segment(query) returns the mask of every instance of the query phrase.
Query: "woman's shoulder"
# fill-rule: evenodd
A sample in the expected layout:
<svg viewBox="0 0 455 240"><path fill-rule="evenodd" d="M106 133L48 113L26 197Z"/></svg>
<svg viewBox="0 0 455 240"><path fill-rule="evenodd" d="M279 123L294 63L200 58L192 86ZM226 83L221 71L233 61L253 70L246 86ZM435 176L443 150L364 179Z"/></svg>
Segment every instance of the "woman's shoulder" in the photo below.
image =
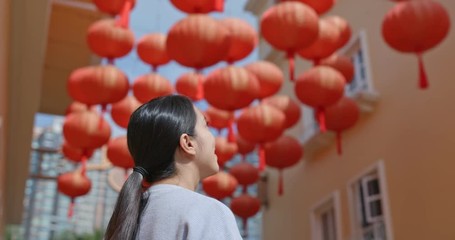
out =
<svg viewBox="0 0 455 240"><path fill-rule="evenodd" d="M143 217L152 219L148 219L144 222L154 222L156 226L165 222L178 223L181 229L189 229L186 233L189 239L241 239L237 226L235 218L231 210L223 203L215 199L193 191L173 185L161 185L148 190L150 194L148 210L150 214L147 214ZM171 224L165 223L167 229ZM160 223L156 223L156 219L160 219ZM217 236L212 238L209 236ZM201 236L208 236L204 238Z"/></svg>
<svg viewBox="0 0 455 240"><path fill-rule="evenodd" d="M185 208L190 212L199 214L208 213L206 214L212 213L219 212L223 214L232 214L229 208L224 204L216 199L209 197L197 192L189 190L185 188L175 185L165 184L162 184L151 187L148 191L153 200L157 201L159 199L164 202L178 208L177 204Z"/></svg>
<svg viewBox="0 0 455 240"><path fill-rule="evenodd" d="M183 203L186 202L190 202L195 205L205 205L203 206L211 205L221 207L227 207L223 203L213 198L204 195L195 191L190 190L176 185L166 184L161 184L153 186L147 190L146 194L153 198L176 198L177 202Z"/></svg>

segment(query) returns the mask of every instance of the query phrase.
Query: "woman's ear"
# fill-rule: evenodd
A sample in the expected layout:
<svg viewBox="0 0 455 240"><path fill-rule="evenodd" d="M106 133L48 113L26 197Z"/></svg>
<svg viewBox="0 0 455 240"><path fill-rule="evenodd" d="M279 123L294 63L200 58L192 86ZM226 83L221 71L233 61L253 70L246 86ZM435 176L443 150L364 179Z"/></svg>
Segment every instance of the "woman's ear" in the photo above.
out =
<svg viewBox="0 0 455 240"><path fill-rule="evenodd" d="M181 149L184 153L192 156L196 155L196 143L194 139L190 136L187 134L183 134L180 136L179 145Z"/></svg>

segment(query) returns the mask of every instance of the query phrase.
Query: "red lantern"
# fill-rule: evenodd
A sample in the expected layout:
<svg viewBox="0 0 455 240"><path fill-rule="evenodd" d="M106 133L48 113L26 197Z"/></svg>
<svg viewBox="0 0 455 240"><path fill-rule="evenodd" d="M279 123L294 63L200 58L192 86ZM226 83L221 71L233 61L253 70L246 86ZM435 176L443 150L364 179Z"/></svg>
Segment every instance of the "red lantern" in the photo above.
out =
<svg viewBox="0 0 455 240"><path fill-rule="evenodd" d="M166 47L166 35L158 33L154 33L146 35L140 39L137 45L137 52L140 59L146 63L151 65L156 72L158 66L166 64L171 60L167 54Z"/></svg>
<svg viewBox="0 0 455 240"><path fill-rule="evenodd" d="M325 21L329 22L335 25L338 29L340 33L338 40L338 44L337 49L341 48L342 47L347 43L348 43L351 37L352 33L351 27L350 26L348 22L344 19L338 16L326 16L328 17L324 17Z"/></svg>
<svg viewBox="0 0 455 240"><path fill-rule="evenodd" d="M236 189L238 184L237 180L231 175L227 173L223 172L218 172L218 173L209 177L205 178L202 182L202 187L205 193L210 196L219 200L232 196L232 195Z"/></svg>
<svg viewBox="0 0 455 240"><path fill-rule="evenodd" d="M306 4L312 8L320 15L327 12L328 11L332 8L336 1L337 0L287 0L290 1L297 1Z"/></svg>
<svg viewBox="0 0 455 240"><path fill-rule="evenodd" d="M80 162L84 161L88 158L90 158L93 154L93 150L87 150L75 147L72 146L65 141L62 146L62 148L61 150L64 157L69 160L76 162Z"/></svg>
<svg viewBox="0 0 455 240"><path fill-rule="evenodd" d="M91 183L90 179L86 176L84 171L79 170L74 171L76 172L70 172L60 175L57 179L57 183L58 191L71 198L70 206L68 211L68 215L70 218L73 214L74 204L75 198L85 195L90 191L91 187Z"/></svg>
<svg viewBox="0 0 455 240"><path fill-rule="evenodd" d="M258 213L260 209L261 205L261 204L260 200L247 194L244 194L240 196L232 199L230 206L230 207L234 214L242 218L243 222L243 226L244 236L248 236L247 229L247 222L248 218L252 217Z"/></svg>
<svg viewBox="0 0 455 240"><path fill-rule="evenodd" d="M93 106L89 108L86 104L75 101L74 101L67 107L65 111L65 115L67 115L74 112L86 111L90 110L91 111L96 111L96 108Z"/></svg>
<svg viewBox="0 0 455 240"><path fill-rule="evenodd" d="M103 19L97 21L90 26L88 30L87 37L87 42L90 49L96 54L101 57L112 59L122 57L129 53L132 49L134 44L134 35L132 31L126 28L121 27L116 24L115 20L111 19Z"/></svg>
<svg viewBox="0 0 455 240"><path fill-rule="evenodd" d="M230 41L230 45L228 53L226 57L226 62L231 63L240 60L248 56L253 50L257 46L258 38L255 29L243 20L235 18L227 18L220 21L229 31Z"/></svg>
<svg viewBox="0 0 455 240"><path fill-rule="evenodd" d="M63 134L67 142L74 147L81 148L85 150L98 148L107 143L109 139L111 134L111 130L110 126L98 113L90 111L84 112L78 112L72 113L65 117L65 121L63 127Z"/></svg>
<svg viewBox="0 0 455 240"><path fill-rule="evenodd" d="M93 0L93 2L97 7L100 11L107 13L111 15L116 15L120 14L125 4L128 0ZM134 6L136 1L134 0L132 2L133 7Z"/></svg>
<svg viewBox="0 0 455 240"><path fill-rule="evenodd" d="M104 105L117 102L123 99L127 95L129 88L129 83L125 74L117 68L111 65L106 65L104 66L92 66L80 68L73 71L70 76L67 83L67 90L70 96L77 101L89 105L93 105L100 104Z"/></svg>
<svg viewBox="0 0 455 240"><path fill-rule="evenodd" d="M398 51L408 53L414 53L418 56L420 76L420 88L428 88L428 82L422 59L422 54L426 51L438 45L448 34L450 27L450 21L449 16L445 8L439 2L429 0L423 1L409 1L397 3L386 15L382 27L382 32L384 39L388 45Z"/></svg>
<svg viewBox="0 0 455 240"><path fill-rule="evenodd" d="M122 100L114 104L112 104L111 109L111 116L114 122L119 126L123 128L127 128L131 114L142 104L138 101L132 96L127 96Z"/></svg>
<svg viewBox="0 0 455 240"><path fill-rule="evenodd" d="M209 106L207 110L205 111L205 115L208 119L209 123L209 127L210 126L219 130L220 131L221 129L229 127L230 125L234 120L234 113L229 111L220 110L213 107Z"/></svg>
<svg viewBox="0 0 455 240"><path fill-rule="evenodd" d="M228 142L226 138L220 137L216 137L215 140L215 153L217 156L219 166L222 168L224 167L225 163L232 159L237 152L238 148L236 143Z"/></svg>
<svg viewBox="0 0 455 240"><path fill-rule="evenodd" d="M111 163L115 166L123 168L126 170L130 168L133 168L135 164L133 159L128 149L127 140L126 136L122 136L111 140L108 144L107 147L107 157Z"/></svg>
<svg viewBox="0 0 455 240"><path fill-rule="evenodd" d="M260 104L260 105L248 108L243 111L237 120L237 124L239 133L245 140L256 143L263 143L275 140L282 134L284 130L285 116L281 111L269 105L264 104Z"/></svg>
<svg viewBox="0 0 455 240"><path fill-rule="evenodd" d="M257 144L249 142L245 140L239 135L236 136L236 141L238 148L238 153L243 155L243 159L241 160L245 161L245 155L251 153L253 150L254 152L255 146Z"/></svg>
<svg viewBox="0 0 455 240"><path fill-rule="evenodd" d="M273 95L279 91L284 81L284 77L282 71L275 64L265 61L258 61L253 63L252 63L245 66L245 69L252 73L258 79L260 88L260 92L258 98L261 99Z"/></svg>
<svg viewBox="0 0 455 240"><path fill-rule="evenodd" d="M334 104L343 96L346 81L341 73L331 67L323 66L317 66L300 75L297 80L295 86L295 92L300 101L316 109L316 113L321 131L324 132L325 130L324 108Z"/></svg>
<svg viewBox="0 0 455 240"><path fill-rule="evenodd" d="M319 60L327 57L331 55L338 49L340 32L336 25L329 22L323 19L319 20L319 32L317 40L310 46L305 48L298 51L298 55L306 59L314 61L314 65L319 65Z"/></svg>
<svg viewBox="0 0 455 240"><path fill-rule="evenodd" d="M204 95L203 86L204 77L202 74L193 72L188 72L190 73L186 73L179 77L176 81L176 90L179 94L187 96L194 101L198 101L203 99Z"/></svg>
<svg viewBox="0 0 455 240"><path fill-rule="evenodd" d="M191 14L196 13L209 13L213 11L221 11L222 13L224 6L224 0L190 0L192 1L184 0L171 0L171 2L175 7L184 12L187 13Z"/></svg>
<svg viewBox="0 0 455 240"><path fill-rule="evenodd" d="M247 106L258 96L259 90L259 84L256 77L243 68L234 66L229 66L219 69L217 69L208 75L204 83L204 91L205 97L209 104L219 109L233 111Z"/></svg>
<svg viewBox="0 0 455 240"><path fill-rule="evenodd" d="M243 185L243 193L247 193L247 186L253 184L257 182L259 178L259 173L258 169L251 164L246 162L242 162L233 166L230 170L230 174L234 176L237 180L239 184Z"/></svg>
<svg viewBox="0 0 455 240"><path fill-rule="evenodd" d="M265 144L266 164L271 167L278 168L279 172L279 186L278 191L279 195L283 195L283 181L282 170L292 166L299 162L302 157L303 153L302 147L299 142L295 139L291 137L287 136L282 136L277 140L273 142Z"/></svg>
<svg viewBox="0 0 455 240"><path fill-rule="evenodd" d="M277 95L263 99L262 103L270 105L280 110L284 113L286 118L285 123L285 128L289 128L295 125L299 120L301 116L301 111L300 106L297 102L286 95Z"/></svg>
<svg viewBox="0 0 455 240"><path fill-rule="evenodd" d="M229 49L229 31L220 23L209 16L200 14L194 14L183 19L176 23L169 31L166 43L166 49L169 56L182 65L200 70L200 69L214 65L225 58Z"/></svg>
<svg viewBox="0 0 455 240"><path fill-rule="evenodd" d="M262 15L260 25L261 33L265 40L275 48L286 52L289 62L290 79L294 80L294 53L299 50L309 46L316 40L319 32L318 16L316 12L306 5L298 2L282 2L270 8Z"/></svg>
<svg viewBox="0 0 455 240"><path fill-rule="evenodd" d="M333 55L320 61L320 65L328 66L333 68L337 70L343 75L347 82L347 83L351 83L353 79L355 68L354 70L354 65L351 60L351 59L345 56L335 54Z"/></svg>
<svg viewBox="0 0 455 240"><path fill-rule="evenodd" d="M168 95L173 93L173 87L169 81L163 77L155 73L151 73L138 77L140 78L136 79L133 85L133 93L137 100L141 102L141 103L145 103L157 97Z"/></svg>
<svg viewBox="0 0 455 240"><path fill-rule="evenodd" d="M342 151L341 139L341 135L342 131L346 130L354 126L358 119L360 114L359 108L356 102L346 97L344 97L335 104L331 106L326 109L326 119L327 129L336 132L337 136L337 146L338 154L341 155Z"/></svg>
<svg viewBox="0 0 455 240"><path fill-rule="evenodd" d="M255 143L259 143L259 170L262 171L265 165L265 158L263 148L263 144L267 142L276 140L284 131L285 117L284 113L277 109L269 105L261 104L260 105L253 107L247 109L243 111L237 120L237 125L239 134L246 140Z"/></svg>

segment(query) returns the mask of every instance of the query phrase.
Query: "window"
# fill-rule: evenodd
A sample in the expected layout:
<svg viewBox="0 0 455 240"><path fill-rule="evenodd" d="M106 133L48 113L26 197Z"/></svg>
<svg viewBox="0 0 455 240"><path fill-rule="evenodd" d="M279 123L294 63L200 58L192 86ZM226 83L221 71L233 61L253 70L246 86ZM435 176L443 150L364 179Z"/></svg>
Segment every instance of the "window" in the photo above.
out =
<svg viewBox="0 0 455 240"><path fill-rule="evenodd" d="M356 35L355 35L347 45L338 51L339 55L350 57L354 65L354 76L352 82L346 86L345 91L346 95L356 101L362 113L368 113L374 111L374 105L378 99L378 95L374 89L370 69L370 64L367 40L367 35L365 31L361 31ZM333 144L335 137L327 134L320 134L319 126L314 116L314 109L305 106L302 108L303 112L304 131L301 136L301 140L305 145L307 158L311 158L313 154L318 152L321 149Z"/></svg>
<svg viewBox="0 0 455 240"><path fill-rule="evenodd" d="M351 97L355 97L361 93L366 92L370 93L374 93L371 74L367 41L367 36L365 31L361 31L344 47L338 51L338 54L343 55L349 57L354 65L354 76L351 83L346 86L346 94Z"/></svg>
<svg viewBox="0 0 455 240"><path fill-rule="evenodd" d="M366 240L388 240L392 239L391 232L391 228L390 215L388 210L387 195L385 179L384 165L382 161L379 162L353 180L349 186L349 192L351 207L351 219L353 238L351 239Z"/></svg>
<svg viewBox="0 0 455 240"><path fill-rule="evenodd" d="M314 207L313 206L311 215L312 233L312 240L340 240L341 238L340 214L339 201L339 194L340 193L336 192L324 199Z"/></svg>

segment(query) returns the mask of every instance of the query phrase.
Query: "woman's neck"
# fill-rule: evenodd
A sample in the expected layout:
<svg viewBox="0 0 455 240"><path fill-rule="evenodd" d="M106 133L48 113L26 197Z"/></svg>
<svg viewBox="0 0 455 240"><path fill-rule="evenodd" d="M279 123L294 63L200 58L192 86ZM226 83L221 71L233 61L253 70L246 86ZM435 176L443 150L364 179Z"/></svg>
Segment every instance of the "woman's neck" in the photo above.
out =
<svg viewBox="0 0 455 240"><path fill-rule="evenodd" d="M177 174L175 176L158 181L152 184L152 185L163 184L168 184L175 185L188 189L192 191L195 191L199 183L199 179L194 177L183 174Z"/></svg>

